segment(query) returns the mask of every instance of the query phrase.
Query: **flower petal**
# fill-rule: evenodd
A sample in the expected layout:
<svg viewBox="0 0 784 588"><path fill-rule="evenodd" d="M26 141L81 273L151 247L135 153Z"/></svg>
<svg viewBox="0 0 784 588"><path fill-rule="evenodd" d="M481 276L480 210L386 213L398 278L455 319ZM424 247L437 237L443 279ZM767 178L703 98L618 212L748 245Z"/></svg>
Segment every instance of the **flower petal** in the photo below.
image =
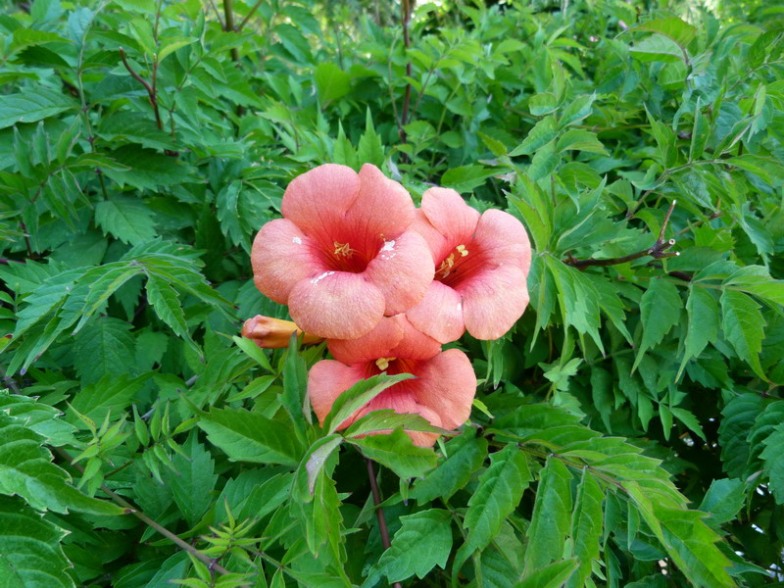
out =
<svg viewBox="0 0 784 588"><path fill-rule="evenodd" d="M310 279L300 280L292 290L288 298L289 312L292 318L302 330L312 335L326 338L347 339L357 338L370 332L378 323L384 315L385 300L381 290L365 279L362 274L334 271L326 271Z"/></svg>
<svg viewBox="0 0 784 588"><path fill-rule="evenodd" d="M357 173L349 167L335 164L324 164L294 178L286 188L283 198L281 208L284 217L296 224L306 234L326 243L331 243L334 236L329 232L342 224L346 214L360 194L360 179Z"/></svg>
<svg viewBox="0 0 784 588"><path fill-rule="evenodd" d="M257 234L254 240L251 253L251 260L254 276L254 282L259 291L274 301L286 305L291 289L301 280L320 273L325 269L323 262L311 246L311 242L295 224L285 219L276 219L265 224Z"/></svg>
<svg viewBox="0 0 784 588"><path fill-rule="evenodd" d="M313 365L310 370L308 377L307 392L311 405L321 425L329 413L336 399L346 390L365 377L364 367L360 364L350 366L333 360L322 360ZM357 417L359 412L342 423L338 428L343 429L350 425Z"/></svg>
<svg viewBox="0 0 784 588"><path fill-rule="evenodd" d="M379 358L394 356L393 349L402 341L404 334L403 315L397 315L393 317L383 317L372 331L361 337L353 339L330 339L327 343L330 352L336 360L348 364L363 362L373 362Z"/></svg>
<svg viewBox="0 0 784 588"><path fill-rule="evenodd" d="M527 233L519 220L510 214L499 210L491 209L484 212L477 225L474 240L480 247L488 263L493 265L510 264L515 265L527 273L530 269L531 259L531 246Z"/></svg>
<svg viewBox="0 0 784 588"><path fill-rule="evenodd" d="M471 362L463 352L457 349L450 349L421 364L416 380L405 382L415 394L417 402L429 408L439 415L442 428L454 429L465 423L469 418L476 389L477 381Z"/></svg>
<svg viewBox="0 0 784 588"><path fill-rule="evenodd" d="M359 241L380 247L383 242L396 237L408 228L414 218L415 206L410 195L402 185L388 178L373 164L364 164L359 173L360 187L358 196L348 210L345 219L352 233L359 237Z"/></svg>
<svg viewBox="0 0 784 588"><path fill-rule="evenodd" d="M406 316L415 328L443 344L457 340L463 335L465 328L461 296L452 288L438 281L432 281L425 296L421 302L406 312Z"/></svg>
<svg viewBox="0 0 784 588"><path fill-rule="evenodd" d="M467 244L471 239L480 218L480 213L468 205L462 197L453 189L438 187L433 187L425 191L423 195L420 209L428 222L436 232L442 236L440 242L434 234L424 229L423 234L426 238L433 251L436 264L440 263L450 252L454 247L460 244ZM417 224L417 230L422 226Z"/></svg>
<svg viewBox="0 0 784 588"><path fill-rule="evenodd" d="M422 236L412 231L406 231L395 238L386 242L377 255L368 265L364 273L368 280L377 286L384 296L386 302L385 314L389 316L404 312L422 300L434 276L435 269L430 252Z"/></svg>
<svg viewBox="0 0 784 588"><path fill-rule="evenodd" d="M441 345L437 340L415 328L408 319L401 314L394 317L399 319L403 329L403 335L402 339L397 346L392 349L390 355L394 357L421 361L429 359L438 354L441 350Z"/></svg>
<svg viewBox="0 0 784 588"><path fill-rule="evenodd" d="M463 300L463 315L467 331L477 339L490 340L499 338L512 328L527 306L529 299L525 273L519 266L505 265L492 269L488 268L480 274L460 283L456 288Z"/></svg>

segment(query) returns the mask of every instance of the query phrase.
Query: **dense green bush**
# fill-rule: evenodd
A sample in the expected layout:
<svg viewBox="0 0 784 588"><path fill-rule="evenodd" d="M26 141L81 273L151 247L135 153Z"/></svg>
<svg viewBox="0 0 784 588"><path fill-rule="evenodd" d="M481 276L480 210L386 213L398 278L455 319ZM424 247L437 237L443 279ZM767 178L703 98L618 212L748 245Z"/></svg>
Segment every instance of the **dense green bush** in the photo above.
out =
<svg viewBox="0 0 784 588"><path fill-rule="evenodd" d="M75 586L381 586L398 581L411 586L756 586L782 580L784 529L784 402L779 391L784 378L784 148L784 9L763 3L591 0L421 3L406 20L408 3L257 1L253 2L33 0L0 15L0 337L2 384L0 423L0 586ZM263 298L253 286L248 250L256 230L278 214L284 188L293 177L322 163L377 164L418 198L431 184L453 187L475 207L505 209L522 219L534 243L530 307L515 328L499 342L462 341L480 381L470 423L432 450L414 447L403 433L365 438L320 429L303 403L308 367L326 354L322 346L263 351L238 336L242 321L258 313L284 318L286 309ZM381 500L391 548L376 515ZM369 479L364 454L378 462Z"/></svg>

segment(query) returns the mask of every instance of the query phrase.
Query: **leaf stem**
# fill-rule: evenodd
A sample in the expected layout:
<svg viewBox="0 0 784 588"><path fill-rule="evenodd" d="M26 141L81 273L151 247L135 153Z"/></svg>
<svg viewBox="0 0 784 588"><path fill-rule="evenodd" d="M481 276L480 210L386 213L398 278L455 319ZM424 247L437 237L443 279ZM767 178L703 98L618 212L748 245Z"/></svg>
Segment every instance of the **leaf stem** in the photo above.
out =
<svg viewBox="0 0 784 588"><path fill-rule="evenodd" d="M384 549L388 549L391 545L388 528L384 516L383 510L380 506L382 502L380 491L377 482L374 463L370 458L365 458L374 504L382 542ZM396 588L402 588L400 583L397 582L392 585Z"/></svg>
<svg viewBox="0 0 784 588"><path fill-rule="evenodd" d="M153 110L155 117L157 126L159 130L163 131L163 126L157 101L156 90L155 86L157 69L157 60L153 66L153 85L151 85L135 71L128 61L127 56L123 48L121 46L119 53L124 66L134 79L140 83L144 87L148 94L148 98Z"/></svg>
<svg viewBox="0 0 784 588"><path fill-rule="evenodd" d="M407 54L411 44L410 39L409 25L411 16L411 0L402 0L401 6L402 10L402 23L404 47L407 56L406 67L406 75L408 79L412 74L412 66L411 61ZM411 84L409 79L406 84L399 128L400 139L402 143L407 143L407 135L404 128L408 121L408 117L411 98Z"/></svg>
<svg viewBox="0 0 784 588"><path fill-rule="evenodd" d="M215 561L155 521L131 503L110 489L105 485L101 485L101 490L115 503L125 509L128 514L131 514L188 553L207 565L209 569L217 572L223 576L231 573ZM70 464L74 468L83 474L85 470L78 464L72 462L72 458L64 449L55 447L53 450Z"/></svg>
<svg viewBox="0 0 784 588"><path fill-rule="evenodd" d="M576 259L570 256L563 262L581 270L591 266L604 267L626 263L644 257L649 256L655 259L660 259L668 257L678 256L679 252L673 252L667 251L676 243L675 239L666 240L665 235L666 229L677 201L673 200L667 212L661 227L658 238L652 246L648 248L625 256L605 259Z"/></svg>

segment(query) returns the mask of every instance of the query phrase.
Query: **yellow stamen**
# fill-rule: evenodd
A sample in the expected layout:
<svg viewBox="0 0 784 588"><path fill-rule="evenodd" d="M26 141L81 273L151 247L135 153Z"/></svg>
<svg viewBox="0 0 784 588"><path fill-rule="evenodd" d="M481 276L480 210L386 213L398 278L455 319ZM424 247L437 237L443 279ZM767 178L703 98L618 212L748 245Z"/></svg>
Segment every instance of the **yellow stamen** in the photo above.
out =
<svg viewBox="0 0 784 588"><path fill-rule="evenodd" d="M436 279L444 279L451 273L456 264L455 257L456 259L456 253L459 253L460 257L465 257L469 255L469 252L464 244L461 244L456 246L454 251L447 257L443 260L437 269L435 275Z"/></svg>
<svg viewBox="0 0 784 588"><path fill-rule="evenodd" d="M461 257L466 257L469 253L469 251L467 250L465 245L461 244L456 247L456 251L460 253Z"/></svg>
<svg viewBox="0 0 784 588"><path fill-rule="evenodd" d="M350 247L348 243L340 243L337 241L333 241L333 245L334 249L333 254L337 256L351 257L355 251L355 250Z"/></svg>
<svg viewBox="0 0 784 588"><path fill-rule="evenodd" d="M390 362L395 360L395 357L383 357L378 359L377 359L375 363L380 370L383 371L387 370Z"/></svg>

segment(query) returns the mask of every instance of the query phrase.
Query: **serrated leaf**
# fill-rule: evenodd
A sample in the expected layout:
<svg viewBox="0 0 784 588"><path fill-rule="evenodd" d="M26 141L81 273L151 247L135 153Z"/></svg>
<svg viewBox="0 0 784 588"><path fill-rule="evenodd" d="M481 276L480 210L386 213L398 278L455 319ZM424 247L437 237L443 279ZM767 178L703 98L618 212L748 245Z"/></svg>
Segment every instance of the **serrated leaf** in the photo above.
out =
<svg viewBox="0 0 784 588"><path fill-rule="evenodd" d="M365 131L359 139L357 151L357 157L360 162L373 164L380 168L384 161L384 148L381 139L375 130L370 108L367 109L366 116L366 127Z"/></svg>
<svg viewBox="0 0 784 588"><path fill-rule="evenodd" d="M136 145L127 145L108 153L109 156L124 167L120 170L116 167L107 167L101 168L104 174L122 186L128 185L140 189L154 190L161 187L172 186L185 182L190 172L190 168L182 162L180 158L169 156L150 149L142 148Z"/></svg>
<svg viewBox="0 0 784 588"><path fill-rule="evenodd" d="M152 239L157 235L152 211L141 200L118 196L109 199L98 203L95 208L95 221L105 234L109 233L121 241L133 245L139 244Z"/></svg>
<svg viewBox="0 0 784 588"><path fill-rule="evenodd" d="M568 126L581 121L591 114L593 102L596 100L596 94L580 95L564 108L559 116L558 123L561 128Z"/></svg>
<svg viewBox="0 0 784 588"><path fill-rule="evenodd" d="M49 451L42 446L43 439L33 431L16 423L9 417L0 414L0 494L8 496L18 496L36 510L49 510L60 513L65 513L71 510L95 514L110 515L122 514L123 510L115 506L84 495L70 484L71 478L65 471L51 462L52 457Z"/></svg>
<svg viewBox="0 0 784 588"><path fill-rule="evenodd" d="M567 588L580 588L586 585L587 581L591 575L594 563L599 561L600 555L600 544L603 534L603 514L602 505L604 498L604 494L597 480L586 467L583 472L576 494L574 510L572 514L571 530L572 548L571 555L579 562L579 566L566 584Z"/></svg>
<svg viewBox="0 0 784 588"><path fill-rule="evenodd" d="M647 31L661 34L671 39L679 45L685 47L694 39L697 33L697 29L692 25L687 23L679 18L674 16L662 18L653 19L636 26L631 30Z"/></svg>
<svg viewBox="0 0 784 588"><path fill-rule="evenodd" d="M487 455L487 441L482 437L475 437L466 432L449 441L446 445L448 456L438 467L416 483L410 495L417 500L420 505L424 505L439 496L448 499L467 484L473 475L481 466Z"/></svg>
<svg viewBox="0 0 784 588"><path fill-rule="evenodd" d="M713 479L698 509L711 514L711 518L707 522L713 522L716 527L732 520L743 507L746 500L746 484L738 478Z"/></svg>
<svg viewBox="0 0 784 588"><path fill-rule="evenodd" d="M71 405L80 413L98 422L103 421L109 411L116 419L129 408L134 398L152 374L147 373L134 378L126 374L104 376L102 379L81 389L79 393L72 400Z"/></svg>
<svg viewBox="0 0 784 588"><path fill-rule="evenodd" d="M330 62L323 62L317 66L314 73L314 77L320 100L323 104L327 104L344 96L350 91L350 84L351 78L349 74L345 72L335 64Z"/></svg>
<svg viewBox="0 0 784 588"><path fill-rule="evenodd" d="M693 358L698 357L709 343L715 343L718 338L719 330L719 307L718 303L709 289L691 285L686 307L688 318L687 334L684 343L684 355L679 372L679 376L688 361Z"/></svg>
<svg viewBox="0 0 784 588"><path fill-rule="evenodd" d="M548 143L556 137L557 128L555 117L551 115L544 118L537 122L534 126L528 133L522 143L512 150L508 155L512 157L522 155L530 155Z"/></svg>
<svg viewBox="0 0 784 588"><path fill-rule="evenodd" d="M172 468L168 468L163 471L163 479L171 489L174 500L185 519L191 527L195 526L213 503L213 493L218 477L214 470L214 461L209 453L202 444L198 442L196 435L192 433L182 447L184 454L176 453L172 459Z"/></svg>
<svg viewBox="0 0 784 588"><path fill-rule="evenodd" d="M381 572L386 575L390 583L399 582L415 575L422 580L435 567L445 568L452 546L451 515L447 510L429 509L410 515L400 516L401 528L395 533L390 546L382 555L378 563Z"/></svg>
<svg viewBox="0 0 784 588"><path fill-rule="evenodd" d="M659 344L667 333L679 322L683 305L677 287L671 282L664 278L654 278L641 299L640 304L643 335L632 370L636 370L646 351Z"/></svg>
<svg viewBox="0 0 784 588"><path fill-rule="evenodd" d="M719 443L721 447L722 467L727 474L735 479L743 476L751 454L751 449L748 441L748 437L758 415L762 412L764 400L757 394L748 393L736 396L722 409L722 418L719 428Z"/></svg>
<svg viewBox="0 0 784 588"><path fill-rule="evenodd" d="M533 181L538 181L545 177L554 171L560 161L560 154L556 147L556 140L551 140L536 151L527 170L527 174Z"/></svg>
<svg viewBox="0 0 784 588"><path fill-rule="evenodd" d="M398 374L391 376L383 373L360 381L344 392L336 399L322 425L323 429L329 434L334 433L343 422L358 410L364 406L385 390L399 382L412 378L412 374Z"/></svg>
<svg viewBox="0 0 784 588"><path fill-rule="evenodd" d="M722 329L726 340L732 345L739 357L750 365L756 374L764 380L767 380L762 368L759 356L764 336L765 321L760 311L760 306L749 296L741 292L725 289L720 299L722 312Z"/></svg>
<svg viewBox="0 0 784 588"><path fill-rule="evenodd" d="M763 465L763 470L768 479L768 486L778 505L784 504L784 453L780 450L784 443L784 424L780 424L763 442L765 448L760 455Z"/></svg>
<svg viewBox="0 0 784 588"><path fill-rule="evenodd" d="M437 462L437 456L432 449L414 445L410 437L400 428L387 435L373 435L358 439L346 439L350 443L359 448L365 456L392 470L397 475L402 478L411 478L424 476L427 472L434 468Z"/></svg>
<svg viewBox="0 0 784 588"><path fill-rule="evenodd" d="M154 275L148 275L148 279L145 287L148 301L159 318L172 329L174 333L183 338L190 341L190 335L185 317L184 311L181 305L178 294L174 288L166 281Z"/></svg>
<svg viewBox="0 0 784 588"><path fill-rule="evenodd" d="M213 409L202 415L198 424L208 435L210 442L224 451L231 461L241 461L255 463L268 463L295 466L299 463L303 450L295 436L291 434L291 423L266 418L259 413L232 409Z"/></svg>
<svg viewBox="0 0 784 588"><path fill-rule="evenodd" d="M491 464L479 479L479 485L469 500L464 525L468 530L466 545L470 551L480 550L487 546L500 528L502 523L514 510L520 502L522 495L531 479L526 456L516 445L510 444L490 456Z"/></svg>
<svg viewBox="0 0 784 588"><path fill-rule="evenodd" d="M73 349L75 365L83 384L91 384L106 376L114 376L134 372L134 364L132 360L135 353L135 341L130 332L132 325L124 321L108 317L100 317L90 323L75 335L73 343Z"/></svg>
<svg viewBox="0 0 784 588"><path fill-rule="evenodd" d="M461 193L467 193L484 184L485 180L491 176L495 175L496 171L477 164L468 165L449 168L442 176L440 182L442 186L451 188Z"/></svg>
<svg viewBox="0 0 784 588"><path fill-rule="evenodd" d="M39 85L19 93L0 96L0 129L12 126L19 123L32 123L71 110L76 110L78 106L76 100L68 97L62 93L53 91Z"/></svg>
<svg viewBox="0 0 784 588"><path fill-rule="evenodd" d="M559 588L565 585L568 580L579 566L579 562L574 559L570 559L555 562L535 571L529 573L519 582L515 584L515 588Z"/></svg>
<svg viewBox="0 0 784 588"><path fill-rule="evenodd" d="M572 506L571 484L573 477L566 467L558 458L550 457L541 473L533 513L527 535L529 541L525 556L525 571L530 573L562 558L564 554L565 543L570 531Z"/></svg>
<svg viewBox="0 0 784 588"><path fill-rule="evenodd" d="M67 532L43 518L41 514L30 509L20 500L0 497L0 576L0 586L7 588L27 587L68 588L75 588L75 583L67 571L72 565L63 552L61 543Z"/></svg>

